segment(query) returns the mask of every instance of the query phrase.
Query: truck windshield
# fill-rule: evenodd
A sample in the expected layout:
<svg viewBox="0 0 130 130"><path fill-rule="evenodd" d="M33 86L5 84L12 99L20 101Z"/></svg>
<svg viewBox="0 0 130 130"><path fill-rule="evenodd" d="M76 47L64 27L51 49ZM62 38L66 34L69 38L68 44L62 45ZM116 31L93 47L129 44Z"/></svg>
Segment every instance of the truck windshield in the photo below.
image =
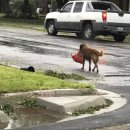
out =
<svg viewBox="0 0 130 130"><path fill-rule="evenodd" d="M121 9L119 7L112 3L98 2L92 2L92 4L93 8L97 10L101 10L114 11L121 11Z"/></svg>

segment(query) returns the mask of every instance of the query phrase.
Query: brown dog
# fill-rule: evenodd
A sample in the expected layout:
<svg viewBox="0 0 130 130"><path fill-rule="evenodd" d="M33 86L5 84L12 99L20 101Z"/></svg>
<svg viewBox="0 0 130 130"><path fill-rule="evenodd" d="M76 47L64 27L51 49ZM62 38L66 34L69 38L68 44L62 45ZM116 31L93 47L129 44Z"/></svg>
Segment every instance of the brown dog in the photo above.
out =
<svg viewBox="0 0 130 130"><path fill-rule="evenodd" d="M97 74L99 72L98 68L98 64L97 64L99 60L99 56L103 56L103 51L100 52L95 49L88 47L87 44L81 44L80 47L80 52L82 53L83 59L83 64L82 69L84 69L85 60L88 60L89 64L89 71L91 71L91 63L92 60L95 65L93 69L92 70L93 71L95 71L95 68L97 68Z"/></svg>

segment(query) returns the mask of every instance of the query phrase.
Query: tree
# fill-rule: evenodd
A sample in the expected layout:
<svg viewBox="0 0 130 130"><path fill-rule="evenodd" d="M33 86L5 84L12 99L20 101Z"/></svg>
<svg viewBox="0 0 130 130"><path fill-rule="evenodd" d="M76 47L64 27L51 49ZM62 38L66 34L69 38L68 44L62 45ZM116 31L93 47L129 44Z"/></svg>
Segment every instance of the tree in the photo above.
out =
<svg viewBox="0 0 130 130"><path fill-rule="evenodd" d="M0 0L0 11L5 13L6 12L8 11L9 5L9 0Z"/></svg>
<svg viewBox="0 0 130 130"><path fill-rule="evenodd" d="M56 0L57 2L58 7L59 9L65 5L69 0Z"/></svg>
<svg viewBox="0 0 130 130"><path fill-rule="evenodd" d="M22 13L23 16L21 17L26 18L30 18L32 15L31 4L30 6L29 0L24 0L22 7L21 5Z"/></svg>
<svg viewBox="0 0 130 130"><path fill-rule="evenodd" d="M12 2L10 2L9 6L7 14L6 12L6 17L17 18L37 18L36 7L36 1L34 0L12 0Z"/></svg>

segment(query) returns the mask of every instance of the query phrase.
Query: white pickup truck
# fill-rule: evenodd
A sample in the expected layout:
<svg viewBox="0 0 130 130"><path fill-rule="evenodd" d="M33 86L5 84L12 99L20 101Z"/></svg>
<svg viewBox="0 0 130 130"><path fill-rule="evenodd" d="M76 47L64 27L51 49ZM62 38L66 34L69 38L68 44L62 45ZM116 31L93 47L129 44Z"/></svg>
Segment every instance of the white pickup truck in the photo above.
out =
<svg viewBox="0 0 130 130"><path fill-rule="evenodd" d="M115 41L119 42L123 42L124 41L126 36L130 33L130 13L128 12L124 12L117 6L114 3L105 1L69 1L68 3L64 5L62 9L58 12L52 12L47 14L44 23L44 27L46 28L49 35L55 35L59 32L63 31L65 32L69 32L76 33L77 36L89 40L94 39L96 35L102 35L106 36L107 35L111 35L113 36Z"/></svg>

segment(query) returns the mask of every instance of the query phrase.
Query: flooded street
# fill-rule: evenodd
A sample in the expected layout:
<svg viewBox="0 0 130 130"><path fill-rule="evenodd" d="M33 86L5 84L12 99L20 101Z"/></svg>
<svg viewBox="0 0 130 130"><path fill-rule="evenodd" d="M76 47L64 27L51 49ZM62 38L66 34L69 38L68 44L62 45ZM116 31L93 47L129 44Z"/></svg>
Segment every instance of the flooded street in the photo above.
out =
<svg viewBox="0 0 130 130"><path fill-rule="evenodd" d="M99 125L106 126L117 124L130 123L130 113L129 109L130 105L130 44L128 40L128 42L120 43L113 42L112 40L106 40L98 38L93 41L84 41L73 36L65 36L61 35L54 37L49 37L46 33L40 32L35 32L37 31L32 32L21 30L20 29L18 34L16 29L0 29L0 63L11 66L17 66L18 68L32 66L37 70L52 70L56 71L73 73L77 73L86 77L87 77L94 82L97 88L104 89L118 93L124 97L128 100L128 104L123 108L116 111L99 116L97 116L92 120L84 118L79 120L62 123L64 127L69 125L74 127L78 129L81 125L85 125L87 124L89 128L95 128ZM82 65L77 63L73 61L71 57L71 53L76 53L79 48L79 44L86 42L89 46L100 50L104 50L104 57L100 58L99 67L99 74L91 72L88 72L88 62L86 62L85 67L85 71L81 70ZM38 116L42 114L40 112L34 120L35 125L39 125L47 117ZM27 113L26 116L22 116L21 120L25 121L25 127L27 124L26 120L31 118ZM55 121L60 119L52 115L51 113L51 117L48 117L50 121ZM40 120L36 123L36 119ZM27 123L34 122L32 120Z"/></svg>
<svg viewBox="0 0 130 130"><path fill-rule="evenodd" d="M76 63L72 60L71 55L72 53L76 53L76 52L79 48L79 44L86 42L82 40L75 37L69 37L65 36L63 37L62 35L55 37L51 37L46 34L44 34L41 32L35 32L31 33L27 31L28 32L22 32L15 35L15 29L14 32L10 32L6 30L4 30L0 35L0 62L7 65L15 65L20 67L29 66L34 66L36 69L45 70L51 69L59 71L70 72L78 73L85 76L95 77L99 78L100 75L105 77L106 83L111 77L111 83L113 83L112 79L114 79L117 75L117 78L123 80L123 81L117 83L120 85L126 83L130 83L130 59L130 51L129 53L130 48L129 43L116 43L112 41L105 41L99 39L91 42L91 41L87 42L87 44L92 47L98 49L103 49L104 51L104 55L101 59L100 57L99 68L99 75L91 73L88 72L88 62L86 62L85 71L85 72L80 69L81 68L81 64Z"/></svg>

